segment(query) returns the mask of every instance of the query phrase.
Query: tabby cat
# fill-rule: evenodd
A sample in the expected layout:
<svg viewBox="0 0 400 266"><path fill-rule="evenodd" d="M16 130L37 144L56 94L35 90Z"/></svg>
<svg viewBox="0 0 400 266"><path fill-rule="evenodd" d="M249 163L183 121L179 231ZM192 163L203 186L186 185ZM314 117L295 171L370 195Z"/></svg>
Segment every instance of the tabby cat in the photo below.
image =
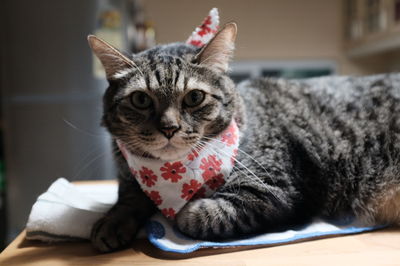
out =
<svg viewBox="0 0 400 266"><path fill-rule="evenodd" d="M188 153L200 142L207 142L223 131L233 119L240 129L240 147L232 177L209 198L192 200L176 215L175 224L184 234L197 239L216 240L281 229L306 222L316 216L334 218L353 215L369 223L395 223L400 221L400 77L394 74L360 78L344 77L330 77L305 80L261 79L245 81L236 87L227 74L229 61L232 57L237 29L236 24L229 23L202 49L188 44L180 43L161 45L128 57L98 38L89 35L90 46L104 66L109 84L104 97L104 112L102 123L113 136L119 172L119 199L111 210L92 227L91 241L96 249L106 252L125 247L131 243L139 229L157 209L141 189L116 146L115 139L124 142L131 153L145 157L173 160Z"/></svg>

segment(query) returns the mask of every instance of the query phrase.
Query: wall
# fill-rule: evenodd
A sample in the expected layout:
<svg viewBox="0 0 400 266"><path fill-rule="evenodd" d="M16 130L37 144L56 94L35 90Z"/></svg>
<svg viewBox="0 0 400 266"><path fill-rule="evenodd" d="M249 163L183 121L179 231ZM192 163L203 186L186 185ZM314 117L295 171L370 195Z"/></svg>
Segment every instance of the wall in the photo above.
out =
<svg viewBox="0 0 400 266"><path fill-rule="evenodd" d="M235 60L253 59L262 60L309 60L320 59L337 61L338 67L338 72L342 74L366 74L386 71L385 57L380 56L357 61L347 59L344 54L343 45L343 26L342 13L343 9L341 0L303 0L299 1L287 0L220 0L214 1L208 0L198 1L176 0L161 1L155 0L145 0L144 4L149 17L155 23L157 34L157 42L162 43L185 40L212 7L218 7L220 12L222 24L234 20L238 23L238 35Z"/></svg>
<svg viewBox="0 0 400 266"><path fill-rule="evenodd" d="M38 195L44 192L55 179L62 176L71 180L109 178L114 177L110 166L111 158L110 143L100 125L102 94L107 85L105 81L95 79L92 73L92 54L88 46L86 37L96 26L97 0L84 1L74 0L57 2L49 0L34 1L12 0L3 0L2 5L5 15L0 17L4 42L1 51L1 90L4 115L4 131L8 213L8 223L10 232L15 235L25 226L29 212Z"/></svg>

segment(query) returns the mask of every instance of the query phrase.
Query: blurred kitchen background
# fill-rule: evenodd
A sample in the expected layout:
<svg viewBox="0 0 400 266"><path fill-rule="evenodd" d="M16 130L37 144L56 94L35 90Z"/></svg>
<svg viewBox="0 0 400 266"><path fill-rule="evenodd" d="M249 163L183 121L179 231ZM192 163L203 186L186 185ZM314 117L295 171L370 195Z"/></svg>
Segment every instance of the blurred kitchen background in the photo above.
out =
<svg viewBox="0 0 400 266"><path fill-rule="evenodd" d="M86 36L91 33L105 39L124 51L137 52L159 43L184 41L213 6L219 8L222 23L237 21L239 30L235 58L232 68L232 78L236 81L259 76L277 76L289 78L299 78L338 74L343 75L362 75L396 71L400 70L400 0L216 0L191 1L179 0L84 0L55 1L47 0L0 0L0 33L0 193L0 247L13 238L24 228L31 207L37 197L58 177L65 177L71 181L99 179L110 179L115 177L109 139L106 133L99 125L101 114L101 96L107 86L100 64L93 57L87 45Z"/></svg>

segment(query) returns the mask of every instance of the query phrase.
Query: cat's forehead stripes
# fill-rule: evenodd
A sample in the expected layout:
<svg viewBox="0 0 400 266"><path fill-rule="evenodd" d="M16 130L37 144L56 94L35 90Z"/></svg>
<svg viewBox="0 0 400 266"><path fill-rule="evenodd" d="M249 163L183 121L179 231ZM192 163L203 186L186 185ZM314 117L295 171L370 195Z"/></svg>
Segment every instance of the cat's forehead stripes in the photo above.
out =
<svg viewBox="0 0 400 266"><path fill-rule="evenodd" d="M187 83L186 86L185 90L190 89L197 89L202 90L209 93L211 92L211 88L209 84L205 83L194 77L190 77L192 78L189 78Z"/></svg>
<svg viewBox="0 0 400 266"><path fill-rule="evenodd" d="M124 96L128 96L130 94L134 91L140 90L153 92L158 94L160 92L165 95L182 92L184 91L187 82L183 73L176 72L172 82L167 82L163 81L168 77L165 77L165 72L157 70L152 72L148 72L143 76L141 75L132 77L126 84L123 93ZM126 72L120 73L121 77L123 75L128 76L131 72L127 70ZM196 82L192 80L190 83L192 84L196 84Z"/></svg>
<svg viewBox="0 0 400 266"><path fill-rule="evenodd" d="M213 83L214 77L211 72L209 73L203 68L199 68L191 61L193 57L198 51L192 47L184 45L168 45L166 46L161 46L133 56L131 60L135 63L136 68L130 68L122 69L113 76L116 80L120 80L122 89L118 94L117 98L126 97L138 90L144 91L160 99L176 99L188 91L194 89L199 89L211 94L218 94L223 93L215 88L220 88ZM183 49L187 54L182 54Z"/></svg>
<svg viewBox="0 0 400 266"><path fill-rule="evenodd" d="M184 84L185 70L180 66L182 65L175 62L181 62L181 60L172 56L158 56L151 59L148 66L147 77L148 75L148 89L164 89L173 88L176 90L183 90Z"/></svg>
<svg viewBox="0 0 400 266"><path fill-rule="evenodd" d="M147 89L146 80L145 82L145 77L141 76L134 77L136 78L130 80L127 84L124 91L124 96L126 96L130 94L134 91L139 90L143 90L143 91Z"/></svg>

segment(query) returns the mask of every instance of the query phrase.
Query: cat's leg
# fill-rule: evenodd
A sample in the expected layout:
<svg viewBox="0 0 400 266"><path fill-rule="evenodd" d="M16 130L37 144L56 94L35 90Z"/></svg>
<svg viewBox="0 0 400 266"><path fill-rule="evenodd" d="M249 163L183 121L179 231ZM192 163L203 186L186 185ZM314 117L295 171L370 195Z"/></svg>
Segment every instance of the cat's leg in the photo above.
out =
<svg viewBox="0 0 400 266"><path fill-rule="evenodd" d="M294 202L296 199L291 196L296 195L295 188L288 183L280 186L281 187L263 184L259 182L242 182L238 180L230 184L226 184L222 189L214 194L211 198L199 199L190 202L177 214L176 223L178 227L184 234L197 239L213 240L214 239L223 239L241 236L246 234L264 232L270 230L276 229L291 223L296 223L295 219L299 219L295 213Z"/></svg>
<svg viewBox="0 0 400 266"><path fill-rule="evenodd" d="M143 193L138 184L134 178L130 180L124 179L120 179L118 200L116 204L108 211L106 215L95 223L92 229L91 236L91 241L93 246L100 251L107 252L123 248L129 245L134 239L139 229L156 210L156 208L149 198Z"/></svg>

